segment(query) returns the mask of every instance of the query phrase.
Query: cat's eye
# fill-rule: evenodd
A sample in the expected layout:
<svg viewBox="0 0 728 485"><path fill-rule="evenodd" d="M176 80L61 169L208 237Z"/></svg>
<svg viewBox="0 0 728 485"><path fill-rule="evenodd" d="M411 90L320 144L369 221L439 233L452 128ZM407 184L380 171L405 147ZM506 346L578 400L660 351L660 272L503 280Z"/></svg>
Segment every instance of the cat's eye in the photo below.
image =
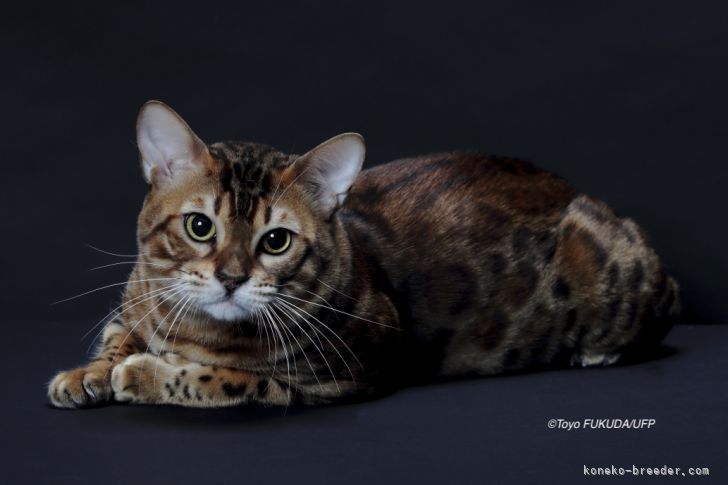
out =
<svg viewBox="0 0 728 485"><path fill-rule="evenodd" d="M277 255L284 253L290 246L292 239L292 235L289 230L282 228L278 228L268 232L262 237L260 245L262 250L268 254Z"/></svg>
<svg viewBox="0 0 728 485"><path fill-rule="evenodd" d="M185 216L184 224L187 234L194 240L200 242L210 242L216 235L216 228L213 222L205 215L198 213L192 213Z"/></svg>

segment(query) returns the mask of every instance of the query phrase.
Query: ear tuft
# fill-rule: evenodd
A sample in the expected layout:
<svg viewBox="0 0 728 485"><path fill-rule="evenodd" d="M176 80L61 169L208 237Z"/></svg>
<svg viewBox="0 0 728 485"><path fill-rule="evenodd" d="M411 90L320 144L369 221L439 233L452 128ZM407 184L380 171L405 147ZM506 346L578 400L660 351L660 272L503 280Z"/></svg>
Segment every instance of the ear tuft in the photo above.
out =
<svg viewBox="0 0 728 485"><path fill-rule="evenodd" d="M171 180L182 171L197 167L203 164L207 150L206 146L194 133L183 119L173 110L165 104L159 101L151 100L144 104L139 113L137 121L137 143L140 151L143 173L147 182L154 184L163 183Z"/></svg>
<svg viewBox="0 0 728 485"><path fill-rule="evenodd" d="M362 136L356 133L343 133L326 141L299 158L289 169L296 171L295 175L313 196L321 209L329 216L343 202L349 189L361 170L365 155L365 144Z"/></svg>

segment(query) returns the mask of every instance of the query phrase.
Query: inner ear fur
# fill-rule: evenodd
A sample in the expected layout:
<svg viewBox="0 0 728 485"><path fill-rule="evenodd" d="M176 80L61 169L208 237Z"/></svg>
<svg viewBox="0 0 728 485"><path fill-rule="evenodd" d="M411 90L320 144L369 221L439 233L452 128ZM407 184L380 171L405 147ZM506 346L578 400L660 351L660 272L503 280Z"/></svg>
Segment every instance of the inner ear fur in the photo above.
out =
<svg viewBox="0 0 728 485"><path fill-rule="evenodd" d="M136 128L138 145L143 174L146 182L154 186L165 185L171 183L184 172L191 170L202 170L211 168L212 159L206 145L192 130L189 126L175 111L161 101L151 100L143 105L138 115Z"/></svg>
<svg viewBox="0 0 728 485"><path fill-rule="evenodd" d="M345 133L329 139L295 160L291 166L284 171L281 181L286 185L295 183L301 185L307 193L311 195L316 207L329 216L343 203L348 192L362 168L365 155L365 147L363 137L356 133Z"/></svg>

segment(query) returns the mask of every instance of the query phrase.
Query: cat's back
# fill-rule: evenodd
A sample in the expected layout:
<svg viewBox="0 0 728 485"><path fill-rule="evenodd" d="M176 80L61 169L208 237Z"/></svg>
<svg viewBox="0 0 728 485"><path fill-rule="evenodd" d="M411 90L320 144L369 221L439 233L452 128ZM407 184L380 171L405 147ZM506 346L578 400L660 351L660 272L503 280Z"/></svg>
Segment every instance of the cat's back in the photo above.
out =
<svg viewBox="0 0 728 485"><path fill-rule="evenodd" d="M448 257L452 251L463 257L475 250L481 252L487 245L500 242L519 227L536 235L550 231L562 216L567 206L579 193L563 179L521 160L478 154L454 152L402 159L364 170L352 187L343 208L343 217L354 224L358 221L376 227L375 240L369 242L387 247L386 252L393 256L409 253L413 248L420 248L419 255L426 258L433 249L438 253L437 257Z"/></svg>
<svg viewBox="0 0 728 485"><path fill-rule="evenodd" d="M461 225L463 217L472 216L474 211L480 216L484 208L486 212L497 212L516 223L532 224L536 222L553 220L578 193L563 179L549 172L537 168L528 162L516 159L477 154L454 152L402 159L364 170L351 189L347 207L356 210L377 209L378 214L400 220L404 217L414 218L421 222L423 217L436 224L448 223L439 215L433 219L426 217L435 207L457 217L456 224ZM451 214L452 210L457 210L457 214Z"/></svg>
<svg viewBox="0 0 728 485"><path fill-rule="evenodd" d="M356 181L339 214L357 255L380 274L373 282L389 293L403 323L423 351L442 349L431 358L433 372L444 374L471 372L488 373L551 363L560 355L581 363L610 362L634 341L659 341L670 326L650 323L677 312L677 285L666 274L658 258L633 220L619 218L604 204L577 191L562 178L520 160L476 154L448 153L400 160L365 170Z"/></svg>
<svg viewBox="0 0 728 485"><path fill-rule="evenodd" d="M364 171L353 185L341 211L340 216L357 253L366 255L367 267L374 262L389 287L405 323L413 323L420 330L438 326L438 321L470 318L488 306L496 293L506 294L512 300L527 299L535 280L555 251L557 225L577 192L563 179L520 160L457 152L397 160Z"/></svg>

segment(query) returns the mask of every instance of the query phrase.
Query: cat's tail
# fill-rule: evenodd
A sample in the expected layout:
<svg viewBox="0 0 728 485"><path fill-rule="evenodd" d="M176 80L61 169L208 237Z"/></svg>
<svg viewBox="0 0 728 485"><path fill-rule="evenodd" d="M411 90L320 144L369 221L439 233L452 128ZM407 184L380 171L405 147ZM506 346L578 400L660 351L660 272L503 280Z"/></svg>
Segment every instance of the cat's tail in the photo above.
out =
<svg viewBox="0 0 728 485"><path fill-rule="evenodd" d="M650 302L646 311L640 331L635 342L639 348L654 347L660 344L679 318L681 311L680 293L679 286L675 279L661 270Z"/></svg>
<svg viewBox="0 0 728 485"><path fill-rule="evenodd" d="M664 294L665 300L665 309L664 316L667 318L677 320L681 313L682 308L681 306L679 285L673 277L669 276L667 278L667 288Z"/></svg>

